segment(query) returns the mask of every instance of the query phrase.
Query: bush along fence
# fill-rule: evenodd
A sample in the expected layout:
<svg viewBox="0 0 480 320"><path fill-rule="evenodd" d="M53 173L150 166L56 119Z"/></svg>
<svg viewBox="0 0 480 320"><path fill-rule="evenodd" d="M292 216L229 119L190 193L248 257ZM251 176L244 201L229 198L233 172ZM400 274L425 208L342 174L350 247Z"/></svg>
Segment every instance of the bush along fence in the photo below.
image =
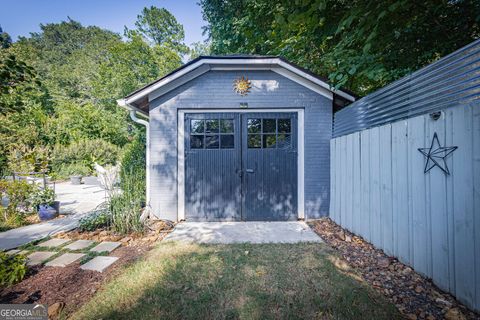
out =
<svg viewBox="0 0 480 320"><path fill-rule="evenodd" d="M409 265L419 272L430 278L442 289L450 292L467 305L475 310L480 311L480 80L478 75L480 67L480 40L356 102L335 114L334 125L334 137L331 141L331 191L330 216L334 221Z"/></svg>

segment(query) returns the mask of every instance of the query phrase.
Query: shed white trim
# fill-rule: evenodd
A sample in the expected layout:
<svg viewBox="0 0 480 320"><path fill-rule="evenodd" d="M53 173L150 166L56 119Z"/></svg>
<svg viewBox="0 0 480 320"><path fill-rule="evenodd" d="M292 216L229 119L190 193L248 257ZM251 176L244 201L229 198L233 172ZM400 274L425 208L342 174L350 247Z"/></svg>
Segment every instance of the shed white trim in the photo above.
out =
<svg viewBox="0 0 480 320"><path fill-rule="evenodd" d="M187 66L140 90L129 97L117 101L119 105L124 106L129 105L148 95L151 100L162 95L184 83L193 79L210 70L234 70L235 68L245 70L270 70L280 74L308 88L325 96L332 98L334 93L350 101L355 101L355 97L341 90L332 89L329 84L286 62L279 58L236 58L234 59L226 57L224 58L203 58ZM189 74L184 81L179 79ZM162 88L163 90L155 92ZM171 86L166 86L171 83Z"/></svg>
<svg viewBox="0 0 480 320"><path fill-rule="evenodd" d="M297 169L297 201L298 219L305 219L305 211L304 170L304 109L296 108L283 108L255 109L250 109L178 109L178 117L177 150L177 202L177 217L178 221L185 220L185 142L185 134L184 121L186 113L255 113L272 112L277 113L281 112L290 113L294 112L297 113L298 128L297 141L298 146Z"/></svg>

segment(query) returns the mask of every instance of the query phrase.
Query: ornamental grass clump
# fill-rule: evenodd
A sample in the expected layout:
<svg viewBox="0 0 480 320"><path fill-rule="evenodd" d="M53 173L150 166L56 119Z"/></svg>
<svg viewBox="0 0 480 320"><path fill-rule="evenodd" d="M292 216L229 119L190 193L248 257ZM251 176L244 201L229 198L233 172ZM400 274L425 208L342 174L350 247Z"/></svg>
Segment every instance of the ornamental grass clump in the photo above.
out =
<svg viewBox="0 0 480 320"><path fill-rule="evenodd" d="M143 135L132 142L126 150L122 159L122 165L120 171L120 190L117 192L112 192L110 196L109 206L109 210L111 214L111 225L112 229L120 233L139 232L143 231L144 225L141 219L141 215L145 205L145 183L146 179L145 164L145 142Z"/></svg>

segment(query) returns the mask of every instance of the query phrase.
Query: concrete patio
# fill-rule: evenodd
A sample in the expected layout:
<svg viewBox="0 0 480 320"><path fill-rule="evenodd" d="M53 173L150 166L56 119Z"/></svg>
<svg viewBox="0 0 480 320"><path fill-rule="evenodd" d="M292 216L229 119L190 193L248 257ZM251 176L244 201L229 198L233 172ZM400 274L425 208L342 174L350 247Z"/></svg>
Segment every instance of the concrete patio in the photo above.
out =
<svg viewBox="0 0 480 320"><path fill-rule="evenodd" d="M175 241L205 243L287 243L310 242L323 242L321 238L303 221L290 221L288 222L184 222L177 225L172 233L167 236L164 241Z"/></svg>
<svg viewBox="0 0 480 320"><path fill-rule="evenodd" d="M6 250L18 247L29 242L55 234L61 231L67 231L76 228L81 217L95 209L100 204L105 201L106 194L105 190L98 185L72 185L69 181L55 184L55 191L57 198L60 202L60 213L69 216L35 224L26 226L6 231L0 233L0 250Z"/></svg>

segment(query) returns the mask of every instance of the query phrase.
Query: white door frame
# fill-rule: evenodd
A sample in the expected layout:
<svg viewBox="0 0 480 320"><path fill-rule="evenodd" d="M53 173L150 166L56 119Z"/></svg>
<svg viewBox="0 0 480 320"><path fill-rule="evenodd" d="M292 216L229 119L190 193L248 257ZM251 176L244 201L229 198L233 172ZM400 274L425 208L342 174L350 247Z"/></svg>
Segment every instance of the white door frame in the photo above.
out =
<svg viewBox="0 0 480 320"><path fill-rule="evenodd" d="M178 221L185 220L185 142L185 130L184 125L185 113L266 113L270 112L275 113L297 113L297 143L298 147L297 168L297 201L298 219L304 219L304 208L305 204L304 185L304 109L299 108L271 109L265 109L260 109L178 109L177 126L178 130L177 139L177 193L178 208L177 217Z"/></svg>

